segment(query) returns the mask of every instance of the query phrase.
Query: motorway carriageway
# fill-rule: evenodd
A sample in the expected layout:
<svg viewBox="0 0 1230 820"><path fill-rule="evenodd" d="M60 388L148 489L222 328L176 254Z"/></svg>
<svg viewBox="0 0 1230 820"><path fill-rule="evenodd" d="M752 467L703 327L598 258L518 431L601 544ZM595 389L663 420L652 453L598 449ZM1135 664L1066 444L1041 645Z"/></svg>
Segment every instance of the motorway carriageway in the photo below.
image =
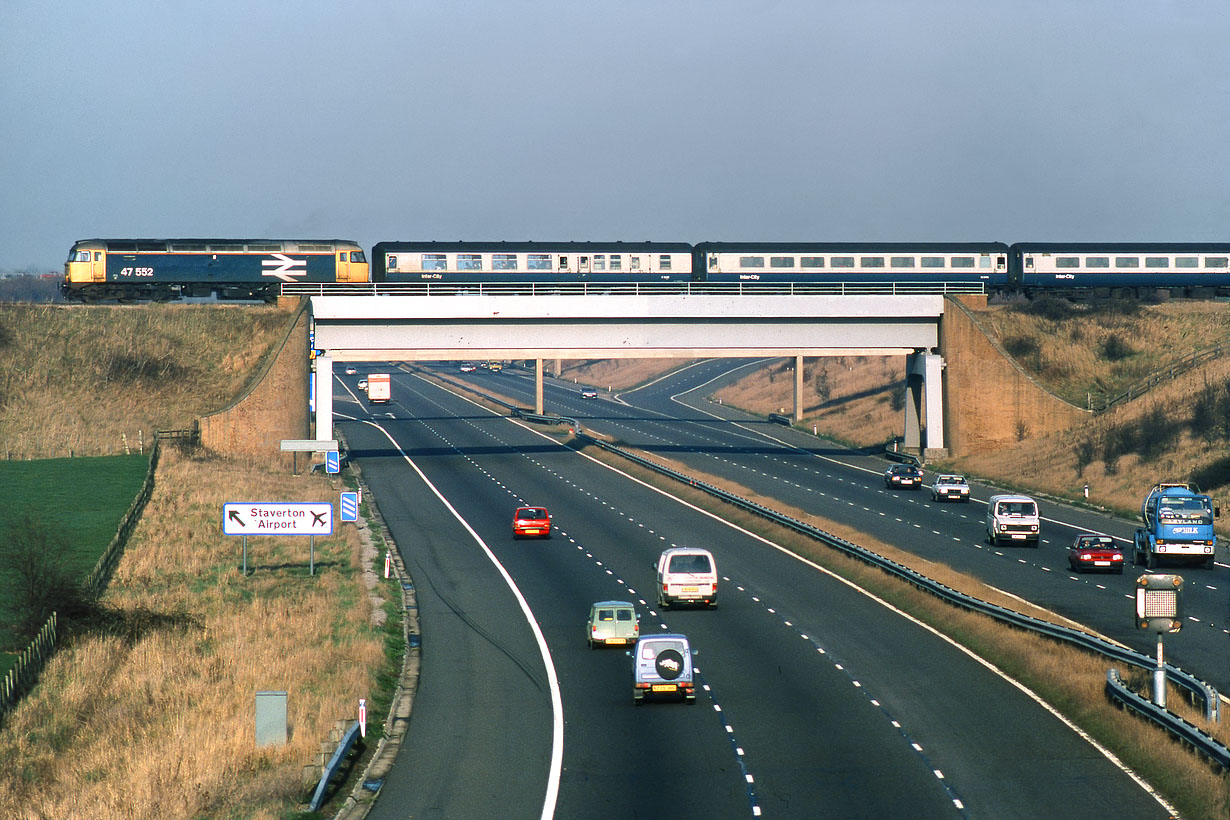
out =
<svg viewBox="0 0 1230 820"><path fill-rule="evenodd" d="M422 633L422 668L406 743L370 817L852 817L883 818L1168 817L1170 811L1144 786L1044 705L942 636L814 566L798 560L759 539L413 375L397 372L392 404L369 408L345 378L335 411L364 420L339 423L416 585ZM582 635L590 602L621 598L636 603L644 632L681 631L692 639L703 687L695 707L672 703L632 705L630 662L620 650L590 651ZM656 610L652 593L654 559L661 550L675 544L706 545L715 552L722 583L717 610ZM550 540L512 540L510 515L518 505L547 505L557 530Z"/></svg>
<svg viewBox="0 0 1230 820"><path fill-rule="evenodd" d="M1146 570L1131 566L1130 545L1137 524L1093 511L1038 500L1043 520L1040 548L992 547L985 541L985 500L998 490L975 480L970 504L934 503L926 487L918 492L885 489L881 475L889 462L879 456L865 455L705 400L717 384L739 377L737 370L758 365L738 360L707 360L682 369L641 389L618 396L618 401L580 400L577 388L560 384L547 393L549 411L576 417L584 429L613 435L652 456L656 453L702 471L734 481L761 495L845 524L928 560L943 563L1150 656L1156 653L1156 637L1133 627L1135 579ZM1220 546L1216 569L1164 566L1157 571L1179 573L1185 578L1183 631L1166 637L1166 660L1187 669L1224 692L1230 692L1230 569L1225 548ZM1072 572L1067 563L1066 547L1081 531L1114 535L1128 551L1124 575ZM503 393L524 396L528 380L506 370L503 378L470 379L471 383L496 385Z"/></svg>

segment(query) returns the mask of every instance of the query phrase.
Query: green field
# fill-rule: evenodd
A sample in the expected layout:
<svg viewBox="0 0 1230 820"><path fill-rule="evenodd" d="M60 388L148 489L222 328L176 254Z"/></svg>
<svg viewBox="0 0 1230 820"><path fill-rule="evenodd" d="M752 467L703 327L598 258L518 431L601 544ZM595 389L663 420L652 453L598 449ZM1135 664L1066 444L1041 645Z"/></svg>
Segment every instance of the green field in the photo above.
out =
<svg viewBox="0 0 1230 820"><path fill-rule="evenodd" d="M114 535L124 514L138 493L148 471L149 456L137 455L0 462L0 487L4 488L4 504L0 511L0 538L6 537L12 522L28 514L55 538L71 546L73 570L83 577L91 570ZM20 649L10 631L0 621L0 652ZM7 670L12 657L0 656L0 674ZM0 583L7 568L0 563ZM0 620L7 621L7 614L0 607Z"/></svg>

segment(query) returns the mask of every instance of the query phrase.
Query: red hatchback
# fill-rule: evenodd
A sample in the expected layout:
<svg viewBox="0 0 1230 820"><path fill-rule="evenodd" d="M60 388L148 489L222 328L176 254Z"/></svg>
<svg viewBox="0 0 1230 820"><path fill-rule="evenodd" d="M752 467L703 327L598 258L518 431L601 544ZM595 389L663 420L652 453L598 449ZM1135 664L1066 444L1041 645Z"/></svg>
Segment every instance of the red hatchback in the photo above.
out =
<svg viewBox="0 0 1230 820"><path fill-rule="evenodd" d="M1125 564L1123 552L1111 537L1102 535L1080 534L1068 549L1068 561L1072 571L1077 571L1098 569L1123 573Z"/></svg>
<svg viewBox="0 0 1230 820"><path fill-rule="evenodd" d="M520 507L515 510L513 521L513 532L514 538L533 537L549 538L551 530L551 520L546 508L538 507Z"/></svg>

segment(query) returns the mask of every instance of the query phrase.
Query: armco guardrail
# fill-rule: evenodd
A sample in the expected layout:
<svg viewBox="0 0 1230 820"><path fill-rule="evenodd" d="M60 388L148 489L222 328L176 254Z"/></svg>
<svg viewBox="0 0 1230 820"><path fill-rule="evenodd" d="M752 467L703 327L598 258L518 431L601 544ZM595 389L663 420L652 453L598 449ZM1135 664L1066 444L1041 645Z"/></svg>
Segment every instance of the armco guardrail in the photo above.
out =
<svg viewBox="0 0 1230 820"><path fill-rule="evenodd" d="M353 725L344 735L324 769L309 805L309 811L318 811L327 796L329 783L338 772L340 768L360 734L360 723L356 720Z"/></svg>
<svg viewBox="0 0 1230 820"><path fill-rule="evenodd" d="M1113 701L1143 717L1163 726L1171 734L1192 747L1209 760L1216 763L1226 770L1230 770L1230 749L1196 726L1169 712L1129 689L1124 685L1117 670L1111 668L1107 673L1106 694Z"/></svg>
<svg viewBox="0 0 1230 820"><path fill-rule="evenodd" d="M1058 625L989 603L948 587L914 570L810 525L701 481L695 479L578 431L577 437L659 473L701 490L726 502L775 522L880 568L884 571L958 606L990 616L1000 621L1096 652L1124 663L1150 670L1157 666L1154 658L1073 628ZM1219 718L1219 699L1215 689L1185 670L1166 664L1167 679L1203 700L1206 719L1216 722Z"/></svg>

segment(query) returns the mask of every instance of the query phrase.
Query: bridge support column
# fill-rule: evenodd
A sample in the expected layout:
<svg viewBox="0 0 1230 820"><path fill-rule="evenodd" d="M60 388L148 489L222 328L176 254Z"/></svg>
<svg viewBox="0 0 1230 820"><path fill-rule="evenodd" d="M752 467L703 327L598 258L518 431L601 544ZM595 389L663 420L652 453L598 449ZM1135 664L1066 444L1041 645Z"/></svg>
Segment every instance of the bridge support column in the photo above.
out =
<svg viewBox="0 0 1230 820"><path fill-rule="evenodd" d="M322 356L315 359L314 407L316 423L315 440L333 440L333 412L332 357Z"/></svg>
<svg viewBox="0 0 1230 820"><path fill-rule="evenodd" d="M543 383L543 359L539 358L535 360L535 407L534 412L539 415L544 414Z"/></svg>
<svg viewBox="0 0 1230 820"><path fill-rule="evenodd" d="M794 398L793 419L796 424L802 420L803 412L802 394L803 392L803 355L795 356Z"/></svg>
<svg viewBox="0 0 1230 820"><path fill-rule="evenodd" d="M944 454L944 448L942 372L944 364L941 355L925 352L917 352L906 356L907 387L904 446L924 456Z"/></svg>

